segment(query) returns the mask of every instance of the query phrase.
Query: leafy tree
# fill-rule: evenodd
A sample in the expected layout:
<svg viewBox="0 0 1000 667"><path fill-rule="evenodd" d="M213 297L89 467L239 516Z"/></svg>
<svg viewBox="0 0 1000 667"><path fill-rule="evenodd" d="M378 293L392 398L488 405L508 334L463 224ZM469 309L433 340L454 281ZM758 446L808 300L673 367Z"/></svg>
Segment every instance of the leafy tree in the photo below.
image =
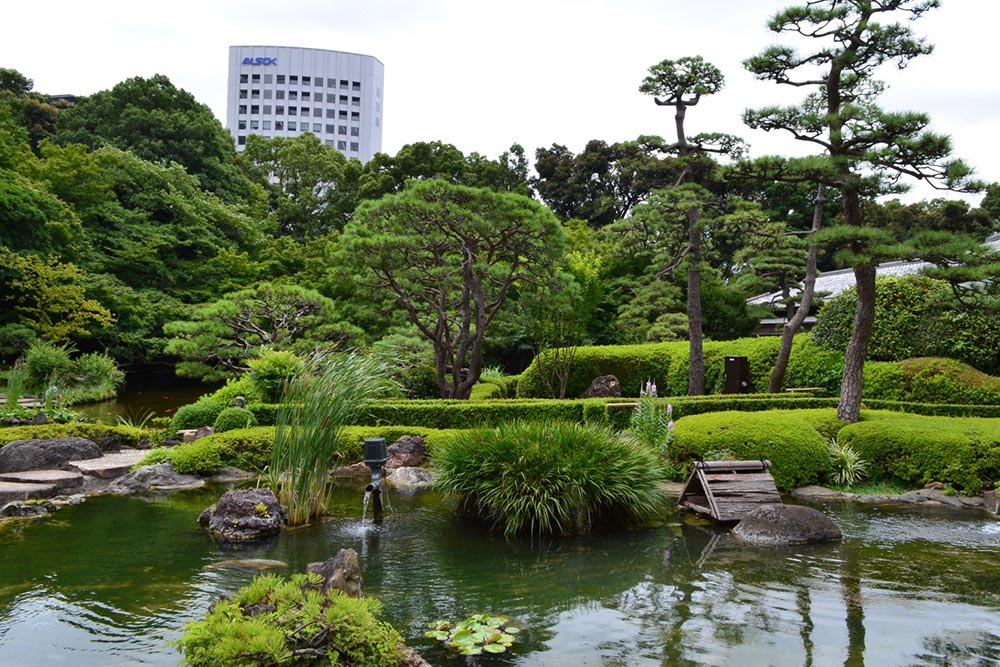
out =
<svg viewBox="0 0 1000 667"><path fill-rule="evenodd" d="M68 259L76 256L82 230L79 219L66 204L46 190L44 184L31 180L10 170L0 168L0 245L19 252L33 252L45 255L57 255Z"/></svg>
<svg viewBox="0 0 1000 667"><path fill-rule="evenodd" d="M859 420L862 391L862 368L873 329L876 265L880 260L899 257L898 239L889 230L874 226L864 217L862 204L865 199L899 190L902 175L924 180L938 187L969 188L970 170L960 161L948 159L952 148L947 137L928 132L929 118L918 112L886 112L876 104L884 85L874 77L878 67L891 62L902 68L915 57L932 52L931 46L915 37L909 25L879 22L897 16L913 20L939 5L938 0L888 0L876 3L865 0L817 0L781 11L768 22L770 30L816 40L817 48L812 53L800 54L792 47L776 45L745 61L745 65L757 78L781 84L814 89L799 106L773 106L745 112L744 120L752 129L783 130L823 151L823 155L797 160L771 160L758 164L760 171L776 180L794 180L824 184L840 191L842 202L842 223L824 234L826 242L840 248L839 259L853 269L859 295L852 336L848 344L838 417L849 422Z"/></svg>
<svg viewBox="0 0 1000 667"><path fill-rule="evenodd" d="M360 206L343 234L344 260L365 271L369 288L390 292L408 318L434 346L438 387L443 398L467 398L481 371L485 336L515 286L545 283L550 277L554 260L563 253L564 236L555 217L542 206L523 196L451 184L440 179L409 183L403 191Z"/></svg>
<svg viewBox="0 0 1000 667"><path fill-rule="evenodd" d="M54 259L46 261L36 256L17 254L0 245L0 325L16 324L30 328L38 337L57 343L62 343L75 336L85 336L95 329L112 325L113 319L111 313L93 299L87 297L83 282L83 272L74 265L61 263Z"/></svg>
<svg viewBox="0 0 1000 667"><path fill-rule="evenodd" d="M535 167L538 176L532 179L532 185L546 204L563 220L578 219L586 220L591 227L600 228L624 217L638 204L645 200L654 189L669 186L677 180L680 169L674 161L660 155L668 147L660 137L644 136L634 141L610 144L599 140L591 140L580 155L575 155L564 146L555 144L548 148L537 148Z"/></svg>
<svg viewBox="0 0 1000 667"><path fill-rule="evenodd" d="M55 140L61 144L79 143L95 149L108 145L131 152L143 160L166 163L176 162L197 178L202 187L230 203L244 205L255 210L262 202L261 189L240 173L236 163L236 153L231 134L222 126L208 107L198 102L190 93L174 86L166 76L155 75L149 78L135 77L119 83L110 90L101 91L80 100L73 108L67 109L59 115Z"/></svg>
<svg viewBox="0 0 1000 667"><path fill-rule="evenodd" d="M16 70L4 68L0 68L0 109L6 107L14 120L27 131L31 149L36 152L41 141L55 133L58 114L61 110L73 105L68 102L53 102L45 95L33 92L33 81Z"/></svg>
<svg viewBox="0 0 1000 667"><path fill-rule="evenodd" d="M335 304L314 290L295 285L263 283L255 287L230 294L216 301L200 305L192 311L190 320L169 322L163 329L169 337L164 352L182 358L176 369L178 375L202 379L206 381L220 379L249 369L248 361L256 357L264 350L284 350L307 352L319 343L349 340L358 333L354 328L336 323Z"/></svg>

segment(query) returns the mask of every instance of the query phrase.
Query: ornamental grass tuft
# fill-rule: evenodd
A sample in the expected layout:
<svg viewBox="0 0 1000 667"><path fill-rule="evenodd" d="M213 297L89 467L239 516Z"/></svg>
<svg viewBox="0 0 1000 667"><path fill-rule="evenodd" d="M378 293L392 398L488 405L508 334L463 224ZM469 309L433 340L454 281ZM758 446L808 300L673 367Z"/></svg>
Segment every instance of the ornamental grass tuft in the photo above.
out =
<svg viewBox="0 0 1000 667"><path fill-rule="evenodd" d="M436 483L438 488L458 497L464 509L490 522L508 536L520 533L537 535L583 533L597 523L635 521L652 515L662 507L666 499L664 483L667 479L667 470L651 449L602 426L558 421L521 422L516 421L491 429L478 429L460 432L436 453L435 462L441 473Z"/></svg>

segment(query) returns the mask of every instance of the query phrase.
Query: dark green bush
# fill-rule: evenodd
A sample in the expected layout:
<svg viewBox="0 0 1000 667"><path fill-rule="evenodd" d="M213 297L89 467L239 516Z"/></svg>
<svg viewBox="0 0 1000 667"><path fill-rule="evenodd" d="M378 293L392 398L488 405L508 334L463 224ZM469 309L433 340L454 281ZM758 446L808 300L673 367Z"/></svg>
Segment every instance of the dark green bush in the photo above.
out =
<svg viewBox="0 0 1000 667"><path fill-rule="evenodd" d="M281 405L277 404L269 404L249 403L247 407L254 415L257 424L262 425L275 425L278 411Z"/></svg>
<svg viewBox="0 0 1000 667"><path fill-rule="evenodd" d="M220 433L236 429L241 429L256 426L257 422L254 413L244 408L233 407L225 409L219 413L213 424L213 432Z"/></svg>
<svg viewBox="0 0 1000 667"><path fill-rule="evenodd" d="M281 399L284 390L285 384L302 366L302 359L291 351L265 351L259 358L251 359L248 363L250 370L248 374L253 390L254 398L258 398L267 403L278 403Z"/></svg>
<svg viewBox="0 0 1000 667"><path fill-rule="evenodd" d="M611 519L641 518L657 511L665 501L664 484L668 473L653 451L604 427L567 422L549 421L545 422L512 422L493 429L481 428L460 432L436 454L435 463L441 473L436 483L438 487L458 497L464 509L492 523L505 533L562 534L585 532L595 523Z"/></svg>
<svg viewBox="0 0 1000 667"><path fill-rule="evenodd" d="M271 574L259 576L229 599L225 598L215 603L203 619L187 623L184 635L176 644L184 654L184 663L192 667L215 667L227 665L270 667L316 665L364 667L398 667L402 662L402 638L395 630L376 617L381 613L380 602L370 598L351 598L334 589L325 594L317 590L322 579L320 575L294 575L288 580Z"/></svg>
<svg viewBox="0 0 1000 667"><path fill-rule="evenodd" d="M771 472L779 489L786 490L807 484L816 483L829 467L826 438L806 419L799 416L793 411L739 412L731 411L687 416L686 412L675 424L675 438L670 450L671 459L677 463L689 462L701 458L713 451L729 451L736 460L753 460L766 459L772 462Z"/></svg>
<svg viewBox="0 0 1000 667"><path fill-rule="evenodd" d="M951 359L929 358L907 359L900 363L906 386L904 400L927 403L953 403L979 405L1000 405L1000 378L987 375L970 366Z"/></svg>
<svg viewBox="0 0 1000 667"><path fill-rule="evenodd" d="M175 431L200 428L204 426L212 426L219 414L226 408L225 404L210 398L202 398L196 402L178 408L171 422L171 428Z"/></svg>
<svg viewBox="0 0 1000 667"><path fill-rule="evenodd" d="M854 448L868 464L873 479L897 480L910 486L921 486L934 480L951 485L957 490L978 495L986 485L992 485L1000 480L1000 421L987 419L935 417L896 414L889 418L866 420L846 426L838 433L838 441Z"/></svg>
<svg viewBox="0 0 1000 667"><path fill-rule="evenodd" d="M218 443L207 438L201 438L185 445L172 448L169 459L178 473L196 475L210 475L218 471L224 465Z"/></svg>
<svg viewBox="0 0 1000 667"><path fill-rule="evenodd" d="M69 344L59 345L39 339L31 344L25 355L25 388L28 393L39 395L43 394L53 384L62 387L72 368L71 354L72 348Z"/></svg>

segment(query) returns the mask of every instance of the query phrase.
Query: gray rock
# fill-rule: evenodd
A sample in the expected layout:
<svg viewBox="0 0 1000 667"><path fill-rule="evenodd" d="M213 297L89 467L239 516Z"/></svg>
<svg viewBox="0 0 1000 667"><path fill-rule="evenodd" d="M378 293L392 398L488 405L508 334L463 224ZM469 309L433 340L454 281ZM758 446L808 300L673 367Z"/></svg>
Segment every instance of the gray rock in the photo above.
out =
<svg viewBox="0 0 1000 667"><path fill-rule="evenodd" d="M371 477L371 470L367 465L362 462L358 462L349 466L341 466L336 469L334 474L338 477Z"/></svg>
<svg viewBox="0 0 1000 667"><path fill-rule="evenodd" d="M581 394L581 398L610 397L621 397L621 388L620 383L616 376L612 375L605 375L597 377L593 380L588 388Z"/></svg>
<svg viewBox="0 0 1000 667"><path fill-rule="evenodd" d="M205 481L195 476L177 473L170 463L161 463L153 465L144 466L133 472L114 480L108 487L111 492L125 495L160 490L176 490L194 488L198 488L205 485Z"/></svg>
<svg viewBox="0 0 1000 667"><path fill-rule="evenodd" d="M287 522L287 514L271 490L266 488L255 488L226 491L216 504L203 511L198 519L199 523L210 531L215 537L226 541L241 542L256 540L272 536L278 533Z"/></svg>
<svg viewBox="0 0 1000 667"><path fill-rule="evenodd" d="M797 505L772 504L758 507L748 513L732 531L741 538L753 543L763 545L784 545L801 544L840 539L842 534L838 526L823 513L813 508Z"/></svg>
<svg viewBox="0 0 1000 667"><path fill-rule="evenodd" d="M30 518L44 516L51 512L55 511L56 507L49 500L41 503L27 503L23 501L15 501L6 504L0 507L0 518Z"/></svg>
<svg viewBox="0 0 1000 667"><path fill-rule="evenodd" d="M996 490L985 491L983 498L985 509L995 515L1000 515L1000 496Z"/></svg>
<svg viewBox="0 0 1000 667"><path fill-rule="evenodd" d="M307 572L321 574L324 579L323 583L314 587L324 593L332 589L337 589L352 597L361 597L363 584L358 555L355 550L349 548L339 550L335 556L324 562L315 562L307 565Z"/></svg>
<svg viewBox="0 0 1000 667"><path fill-rule="evenodd" d="M221 484L227 483L244 481L256 478L258 476L254 473L230 466L224 466L215 474L209 477L208 481Z"/></svg>
<svg viewBox="0 0 1000 667"><path fill-rule="evenodd" d="M202 426L196 430L192 439L192 440L196 440L206 436L214 433L214 428L211 426Z"/></svg>
<svg viewBox="0 0 1000 667"><path fill-rule="evenodd" d="M388 460L384 466L388 469L419 466L426 457L424 440L418 436L402 436L387 449Z"/></svg>
<svg viewBox="0 0 1000 667"><path fill-rule="evenodd" d="M34 416L32 420L32 425L44 425L48 423L47 415L43 412L39 410Z"/></svg>
<svg viewBox="0 0 1000 667"><path fill-rule="evenodd" d="M424 468L416 467L401 467L389 471L386 479L394 485L397 485L422 488L430 486L433 482L436 475L431 471Z"/></svg>
<svg viewBox="0 0 1000 667"><path fill-rule="evenodd" d="M32 470L55 469L66 469L69 461L92 459L101 457L103 453L100 447L92 441L81 437L22 440L12 442L0 448L0 472L18 472Z"/></svg>

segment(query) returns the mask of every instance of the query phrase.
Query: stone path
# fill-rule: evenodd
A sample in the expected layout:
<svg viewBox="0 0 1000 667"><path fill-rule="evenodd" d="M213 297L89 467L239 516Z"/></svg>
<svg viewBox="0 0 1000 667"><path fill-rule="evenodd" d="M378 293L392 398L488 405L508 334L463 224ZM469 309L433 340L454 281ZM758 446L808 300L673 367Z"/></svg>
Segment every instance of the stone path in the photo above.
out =
<svg viewBox="0 0 1000 667"><path fill-rule="evenodd" d="M130 450L126 449L93 459L69 462L69 466L74 470L40 470L10 473L0 473L0 504L20 500L39 499L79 492L84 488L88 479L106 481L117 478L129 473L132 466L139 462L148 452L141 450Z"/></svg>

